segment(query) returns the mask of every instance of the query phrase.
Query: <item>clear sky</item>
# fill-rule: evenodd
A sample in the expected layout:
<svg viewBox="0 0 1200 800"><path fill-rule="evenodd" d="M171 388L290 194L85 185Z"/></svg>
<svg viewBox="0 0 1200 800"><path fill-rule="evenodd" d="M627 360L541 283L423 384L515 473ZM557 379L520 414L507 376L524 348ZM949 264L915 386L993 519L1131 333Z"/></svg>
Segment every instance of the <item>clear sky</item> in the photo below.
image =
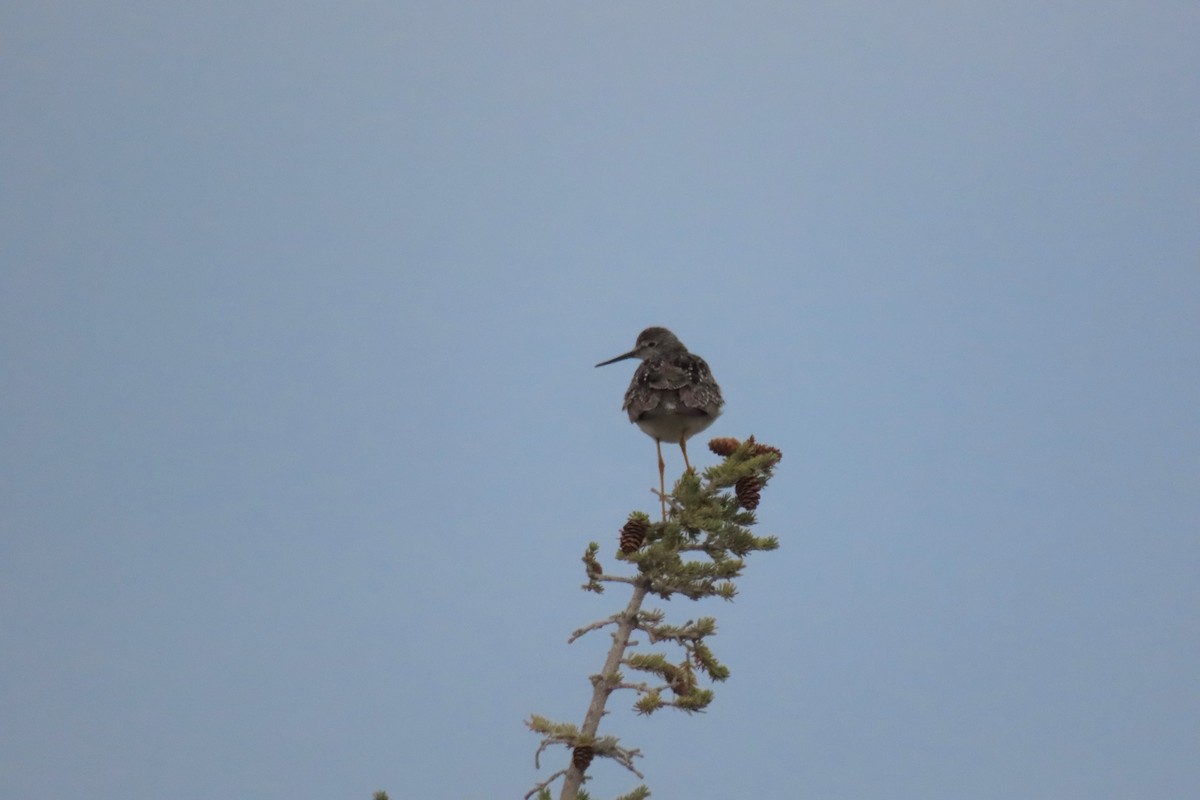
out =
<svg viewBox="0 0 1200 800"><path fill-rule="evenodd" d="M710 363L728 406L707 435L758 436L786 454L760 509L760 533L778 535L783 548L753 559L735 603L672 601L674 617L717 616L715 650L733 671L707 715L634 718L624 697L602 728L638 748L655 797L976 800L1194 797L1200 774L1200 8L1195 2L600 2L78 3L8 3L0 25L0 797L365 799L382 787L398 800L516 799L551 770L534 771L530 712L579 722L606 645L603 633L567 646L572 629L617 610L624 597L581 593L581 552L595 538L610 555L626 513L656 508L654 446L619 411L633 364L591 366L629 349L642 327L664 324ZM595 793L610 798L635 784L620 768L597 761Z"/></svg>

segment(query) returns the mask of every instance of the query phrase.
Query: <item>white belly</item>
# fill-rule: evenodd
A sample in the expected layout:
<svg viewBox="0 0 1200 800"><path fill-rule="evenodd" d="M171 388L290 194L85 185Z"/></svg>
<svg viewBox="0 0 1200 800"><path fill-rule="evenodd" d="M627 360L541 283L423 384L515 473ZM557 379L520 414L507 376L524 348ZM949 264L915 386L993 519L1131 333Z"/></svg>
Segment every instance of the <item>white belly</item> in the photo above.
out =
<svg viewBox="0 0 1200 800"><path fill-rule="evenodd" d="M646 434L662 442L678 443L708 428L714 420L715 416L704 414L692 415L656 414L652 412L637 420L635 424Z"/></svg>

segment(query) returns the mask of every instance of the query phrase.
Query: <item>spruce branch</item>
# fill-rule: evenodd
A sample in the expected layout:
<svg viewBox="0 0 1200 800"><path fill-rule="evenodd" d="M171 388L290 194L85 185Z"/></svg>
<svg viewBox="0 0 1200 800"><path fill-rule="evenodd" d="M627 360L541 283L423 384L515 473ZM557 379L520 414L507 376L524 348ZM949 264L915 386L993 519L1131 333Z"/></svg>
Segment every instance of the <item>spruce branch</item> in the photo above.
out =
<svg viewBox="0 0 1200 800"><path fill-rule="evenodd" d="M534 715L525 724L543 737L534 757L539 769L541 752L557 744L572 750L571 763L535 786L525 797L550 798L550 784L562 777L560 800L586 800L581 788L594 757L610 758L642 779L633 759L642 757L639 750L622 746L616 737L596 735L610 695L619 689L635 692L634 711L645 716L668 706L689 714L703 711L715 698L712 690L699 686L699 675L720 683L729 677L729 669L719 662L705 641L717 632L716 619L705 617L667 625L663 609L641 609L648 594L668 600L676 594L695 600L713 596L732 601L750 553L778 549L778 538L756 536L748 529L757 522L754 512L782 454L777 448L758 443L752 436L745 443L727 438L710 441L710 448L725 460L699 474L686 471L666 498L670 510L665 520L653 523L645 512L632 512L618 534L619 547L614 557L634 567L635 575L606 574L598 558L600 544L590 542L582 558L587 581L581 588L600 594L610 582L630 585L630 599L622 611L576 629L567 640L572 642L593 631L611 627L612 642L601 671L591 676L592 696L580 727ZM644 632L650 645L672 645L682 650L682 659L674 660L662 652L629 653L635 632ZM617 800L643 800L650 792L643 784ZM621 668L649 676L647 681L626 681Z"/></svg>

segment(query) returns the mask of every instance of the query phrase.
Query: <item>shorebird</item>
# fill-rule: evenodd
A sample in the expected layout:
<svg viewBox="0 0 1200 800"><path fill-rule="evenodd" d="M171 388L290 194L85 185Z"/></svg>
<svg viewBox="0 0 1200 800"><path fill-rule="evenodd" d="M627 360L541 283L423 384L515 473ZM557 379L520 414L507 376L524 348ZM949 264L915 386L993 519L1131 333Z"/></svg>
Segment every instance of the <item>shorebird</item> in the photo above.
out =
<svg viewBox="0 0 1200 800"><path fill-rule="evenodd" d="M642 359L624 396L623 408L631 421L656 441L663 519L666 520L665 485L665 464L660 446L664 441L680 445L687 470L692 471L686 448L687 439L709 427L721 412L724 402L719 388L703 358L690 352L672 332L662 327L650 327L640 333L633 350L595 365L599 367L632 358Z"/></svg>

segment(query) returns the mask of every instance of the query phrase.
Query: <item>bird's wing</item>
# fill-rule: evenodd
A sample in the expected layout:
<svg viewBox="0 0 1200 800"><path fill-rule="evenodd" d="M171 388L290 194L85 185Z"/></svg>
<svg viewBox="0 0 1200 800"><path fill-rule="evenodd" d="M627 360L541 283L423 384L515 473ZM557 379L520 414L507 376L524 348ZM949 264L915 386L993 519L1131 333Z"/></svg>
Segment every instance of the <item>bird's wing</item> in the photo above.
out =
<svg viewBox="0 0 1200 800"><path fill-rule="evenodd" d="M719 386L715 381L707 364L701 357L689 354L680 366L687 371L688 381L679 391L680 401L689 408L699 410L711 416L716 416L724 403Z"/></svg>

